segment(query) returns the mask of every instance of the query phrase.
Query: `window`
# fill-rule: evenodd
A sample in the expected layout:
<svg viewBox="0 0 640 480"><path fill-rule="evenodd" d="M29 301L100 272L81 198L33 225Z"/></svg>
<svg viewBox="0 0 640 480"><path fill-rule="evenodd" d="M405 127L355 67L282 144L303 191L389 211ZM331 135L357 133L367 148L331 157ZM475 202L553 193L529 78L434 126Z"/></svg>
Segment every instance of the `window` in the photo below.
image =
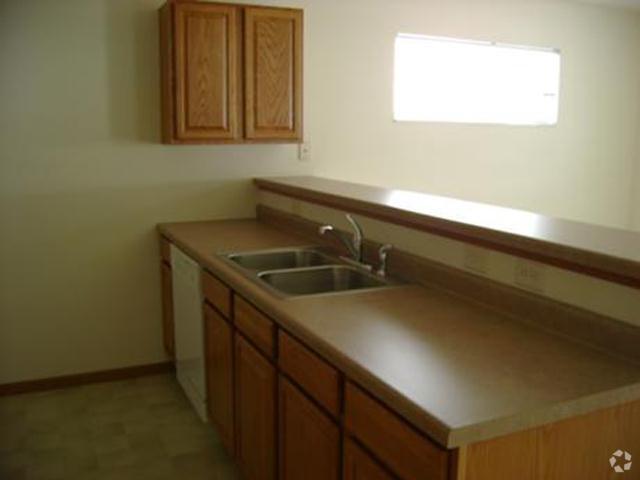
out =
<svg viewBox="0 0 640 480"><path fill-rule="evenodd" d="M416 121L524 125L552 125L557 124L560 68L560 54L556 50L444 38L399 34L395 43L394 96L394 119L400 121Z"/></svg>

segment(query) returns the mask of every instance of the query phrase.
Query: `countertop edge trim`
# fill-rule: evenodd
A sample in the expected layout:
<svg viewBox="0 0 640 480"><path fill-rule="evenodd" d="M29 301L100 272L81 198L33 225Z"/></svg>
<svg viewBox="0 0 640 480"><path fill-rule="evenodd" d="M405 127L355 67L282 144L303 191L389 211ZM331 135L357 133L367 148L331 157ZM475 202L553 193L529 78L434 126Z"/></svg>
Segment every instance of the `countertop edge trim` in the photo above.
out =
<svg viewBox="0 0 640 480"><path fill-rule="evenodd" d="M288 185L277 181L263 178L255 178L254 183L259 189L320 205L350 212L413 229L467 243L560 268L640 290L640 266L636 262L533 238L471 225L409 211L304 187Z"/></svg>

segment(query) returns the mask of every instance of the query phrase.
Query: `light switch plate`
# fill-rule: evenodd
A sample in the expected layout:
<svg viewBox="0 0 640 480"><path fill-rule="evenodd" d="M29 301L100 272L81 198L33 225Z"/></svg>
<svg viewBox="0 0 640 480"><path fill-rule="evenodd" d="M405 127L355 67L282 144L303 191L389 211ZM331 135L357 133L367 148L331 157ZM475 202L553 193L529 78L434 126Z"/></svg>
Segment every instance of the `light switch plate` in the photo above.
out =
<svg viewBox="0 0 640 480"><path fill-rule="evenodd" d="M311 145L309 141L305 141L305 142L298 144L298 160L302 162L309 162L311 159Z"/></svg>

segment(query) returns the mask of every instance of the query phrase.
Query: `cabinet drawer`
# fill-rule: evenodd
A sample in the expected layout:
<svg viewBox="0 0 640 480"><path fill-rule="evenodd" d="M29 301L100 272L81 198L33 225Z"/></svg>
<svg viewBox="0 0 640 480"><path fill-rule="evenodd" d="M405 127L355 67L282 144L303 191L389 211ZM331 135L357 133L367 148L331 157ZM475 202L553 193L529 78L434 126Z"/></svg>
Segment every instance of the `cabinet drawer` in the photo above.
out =
<svg viewBox="0 0 640 480"><path fill-rule="evenodd" d="M420 479L439 480L446 480L448 472L448 452L417 432L398 416L352 383L348 382L345 391L345 424L348 431L365 445L403 480L416 480Z"/></svg>
<svg viewBox="0 0 640 480"><path fill-rule="evenodd" d="M274 343L275 323L241 297L236 295L234 305L234 322L237 328L248 338L265 354L270 357L274 356Z"/></svg>
<svg viewBox="0 0 640 480"><path fill-rule="evenodd" d="M226 285L208 272L204 271L202 273L202 289L204 298L219 310L225 317L229 318L231 310L231 290Z"/></svg>
<svg viewBox="0 0 640 480"><path fill-rule="evenodd" d="M161 260L167 263L170 267L171 263L171 249L169 240L164 237L160 237L160 252Z"/></svg>
<svg viewBox="0 0 640 480"><path fill-rule="evenodd" d="M331 413L336 416L340 413L340 406L339 383L340 379L338 371L306 347L285 332L279 331L279 364L282 370L294 380L309 394Z"/></svg>

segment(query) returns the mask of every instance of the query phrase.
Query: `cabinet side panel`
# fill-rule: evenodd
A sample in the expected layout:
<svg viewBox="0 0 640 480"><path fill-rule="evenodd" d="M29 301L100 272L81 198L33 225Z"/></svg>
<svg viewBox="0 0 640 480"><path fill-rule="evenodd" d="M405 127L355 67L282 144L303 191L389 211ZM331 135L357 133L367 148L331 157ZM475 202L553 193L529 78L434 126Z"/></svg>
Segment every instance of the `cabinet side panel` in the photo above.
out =
<svg viewBox="0 0 640 480"><path fill-rule="evenodd" d="M464 480L508 480L516 478L526 480L603 480L621 478L640 480L640 471L633 462L624 470L627 461L625 451L633 457L640 448L640 401L626 404L557 422L552 424L471 445L466 448L466 464ZM622 472L614 470L616 466L622 467ZM609 462L614 455L614 465Z"/></svg>
<svg viewBox="0 0 640 480"><path fill-rule="evenodd" d="M538 444L536 431L531 431L520 432L484 442L480 442L467 447L466 458L466 468L459 473L459 478L466 480L539 480L538 467L536 461Z"/></svg>
<svg viewBox="0 0 640 480"><path fill-rule="evenodd" d="M160 56L161 90L161 104L162 126L161 134L163 143L171 143L174 136L174 116L173 73L174 69L173 64L173 53L172 16L172 4L168 2L159 10Z"/></svg>

